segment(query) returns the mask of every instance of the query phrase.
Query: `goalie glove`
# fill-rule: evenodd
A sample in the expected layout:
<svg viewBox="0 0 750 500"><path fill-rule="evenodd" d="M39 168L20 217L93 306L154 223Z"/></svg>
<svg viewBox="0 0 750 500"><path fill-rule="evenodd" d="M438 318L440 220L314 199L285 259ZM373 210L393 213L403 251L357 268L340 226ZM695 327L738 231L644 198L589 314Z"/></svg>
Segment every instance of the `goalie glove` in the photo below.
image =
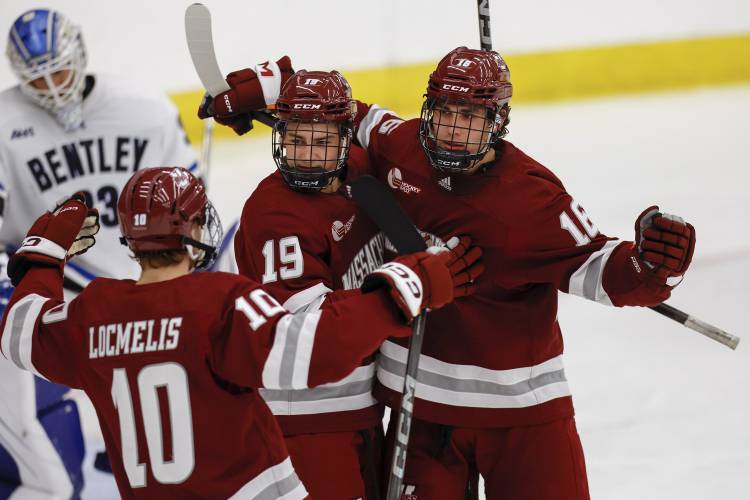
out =
<svg viewBox="0 0 750 500"><path fill-rule="evenodd" d="M14 286L18 285L30 267L36 265L62 268L69 258L86 252L95 242L94 235L99 231L99 215L97 210L87 206L83 193L79 192L62 201L50 212L46 213L37 219L28 232L21 246L10 259L8 265L8 274Z"/></svg>
<svg viewBox="0 0 750 500"><path fill-rule="evenodd" d="M204 119L212 116L218 123L231 127L239 136L252 129L253 112L265 109L273 109L284 84L294 73L289 56L285 56L275 62L267 61L255 66L254 70L248 68L229 73L226 79L230 89L213 97L206 93L198 111L199 118Z"/></svg>
<svg viewBox="0 0 750 500"><path fill-rule="evenodd" d="M471 247L469 237L451 238L447 247L431 247L426 251L397 257L366 276L361 288L365 293L383 286L387 287L392 298L407 319L411 320L425 309L437 309L451 302L454 298L468 295L474 292L474 280L483 272L484 267L479 261L481 250L476 247Z"/></svg>

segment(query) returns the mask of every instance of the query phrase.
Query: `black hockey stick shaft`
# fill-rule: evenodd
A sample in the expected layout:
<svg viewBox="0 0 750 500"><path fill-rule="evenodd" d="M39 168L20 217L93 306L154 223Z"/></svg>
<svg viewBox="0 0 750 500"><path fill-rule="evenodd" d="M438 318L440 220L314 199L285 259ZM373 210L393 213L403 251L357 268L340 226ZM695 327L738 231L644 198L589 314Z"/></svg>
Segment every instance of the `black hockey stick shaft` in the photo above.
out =
<svg viewBox="0 0 750 500"><path fill-rule="evenodd" d="M665 303L654 306L650 306L651 309L675 321L724 345L734 350L740 342L740 338L712 325L707 323Z"/></svg>
<svg viewBox="0 0 750 500"><path fill-rule="evenodd" d="M477 0L478 18L480 41L480 49L489 51L492 50L490 19L489 0Z"/></svg>
<svg viewBox="0 0 750 500"><path fill-rule="evenodd" d="M347 188L351 197L367 214L383 232L400 254L426 250L426 244L419 232L388 189L374 177L363 176L348 184ZM395 441L386 499L395 500L400 499L406 462L406 457L411 427L419 361L422 349L426 313L422 312L414 321L408 347L408 355L404 379L404 385L398 417Z"/></svg>

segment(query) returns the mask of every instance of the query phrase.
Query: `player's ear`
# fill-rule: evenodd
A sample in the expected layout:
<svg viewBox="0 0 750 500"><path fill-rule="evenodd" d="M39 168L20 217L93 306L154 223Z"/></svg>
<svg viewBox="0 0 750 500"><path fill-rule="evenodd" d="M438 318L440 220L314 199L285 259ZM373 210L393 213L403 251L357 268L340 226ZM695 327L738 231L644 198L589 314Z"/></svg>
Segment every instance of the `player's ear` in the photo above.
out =
<svg viewBox="0 0 750 500"><path fill-rule="evenodd" d="M191 234L193 239L198 240L196 241L201 241L203 226L197 221L196 220L193 224Z"/></svg>

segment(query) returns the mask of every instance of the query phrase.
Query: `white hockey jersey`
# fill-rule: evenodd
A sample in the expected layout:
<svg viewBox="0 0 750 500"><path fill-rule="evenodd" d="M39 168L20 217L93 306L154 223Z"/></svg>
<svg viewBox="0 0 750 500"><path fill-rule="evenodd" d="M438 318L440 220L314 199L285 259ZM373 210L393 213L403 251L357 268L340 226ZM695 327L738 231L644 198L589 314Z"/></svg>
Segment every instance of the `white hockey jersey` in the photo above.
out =
<svg viewBox="0 0 750 500"><path fill-rule="evenodd" d="M97 237L97 245L66 267L66 276L83 287L94 277L131 278L137 277L139 270L137 263L130 258L128 249L120 244L117 211L118 194L135 170L160 166L180 166L194 171L197 167L196 155L186 138L175 107L165 96L143 90L133 83L113 76L96 74L94 87L83 103L84 127L67 134L50 114L24 97L17 86L0 92L0 190L7 192L0 235L0 246L6 246L12 251L22 240L34 220L61 199L82 189L100 212L101 230Z"/></svg>

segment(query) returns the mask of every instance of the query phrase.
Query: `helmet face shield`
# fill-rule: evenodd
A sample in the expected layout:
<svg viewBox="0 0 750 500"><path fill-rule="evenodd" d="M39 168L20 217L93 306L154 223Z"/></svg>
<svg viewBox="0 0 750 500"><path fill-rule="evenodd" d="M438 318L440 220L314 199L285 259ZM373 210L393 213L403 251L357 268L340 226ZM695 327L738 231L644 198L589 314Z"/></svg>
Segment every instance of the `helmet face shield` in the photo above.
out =
<svg viewBox="0 0 750 500"><path fill-rule="evenodd" d="M492 145L499 139L503 123L502 116L498 109L460 101L452 101L444 97L433 98L428 96L422 106L419 136L424 150L434 168L447 173L455 173L464 171L472 167L478 160L482 159Z"/></svg>
<svg viewBox="0 0 750 500"><path fill-rule="evenodd" d="M327 122L292 120L279 120L274 128L272 142L273 156L277 166L290 188L303 191L318 191L331 185L334 179L343 176L353 137L353 129L350 122Z"/></svg>

